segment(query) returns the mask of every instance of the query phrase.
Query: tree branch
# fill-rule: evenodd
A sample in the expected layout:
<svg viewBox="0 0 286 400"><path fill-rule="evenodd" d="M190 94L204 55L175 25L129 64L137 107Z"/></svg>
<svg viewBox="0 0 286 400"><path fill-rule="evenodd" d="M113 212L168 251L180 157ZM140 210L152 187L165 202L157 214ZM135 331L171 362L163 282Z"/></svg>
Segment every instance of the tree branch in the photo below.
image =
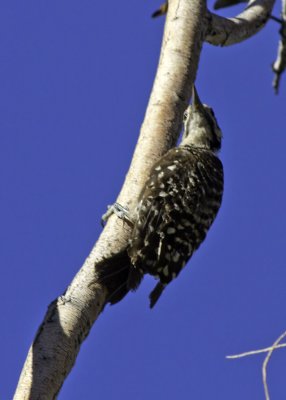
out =
<svg viewBox="0 0 286 400"><path fill-rule="evenodd" d="M278 347L280 342L285 338L286 334L286 332L285 332L281 335L280 335L278 339L274 342L265 359L263 363L262 370L262 377L264 389L266 400L270 400L269 391L267 383L267 370L268 364L274 350Z"/></svg>
<svg viewBox="0 0 286 400"><path fill-rule="evenodd" d="M286 0L282 0L282 9L281 16L282 18L280 22L281 22L281 26L280 33L281 37L279 41L277 55L277 57L275 61L272 66L272 69L275 75L274 74L273 84L272 84L276 94L278 93L281 75L285 71L286 67Z"/></svg>
<svg viewBox="0 0 286 400"><path fill-rule="evenodd" d="M120 194L117 201L128 206L131 210L135 207L139 193L146 179L152 164L176 142L180 129L183 113L190 99L192 85L195 79L204 33L206 7L204 0L171 0L167 17L158 69L152 92L131 166ZM106 289L97 282L95 266L98 262L125 247L130 233L120 220L112 216L84 264L64 294L51 303L30 349L18 383L14 399L18 400L33 399L55 399L66 377L72 368L82 343L102 309L107 295Z"/></svg>
<svg viewBox="0 0 286 400"><path fill-rule="evenodd" d="M212 13L208 11L209 26L205 40L212 45L221 46L226 46L242 42L255 34L260 30L261 30L269 18L274 4L274 0L254 0L249 2L245 10L240 14L233 18L225 18Z"/></svg>

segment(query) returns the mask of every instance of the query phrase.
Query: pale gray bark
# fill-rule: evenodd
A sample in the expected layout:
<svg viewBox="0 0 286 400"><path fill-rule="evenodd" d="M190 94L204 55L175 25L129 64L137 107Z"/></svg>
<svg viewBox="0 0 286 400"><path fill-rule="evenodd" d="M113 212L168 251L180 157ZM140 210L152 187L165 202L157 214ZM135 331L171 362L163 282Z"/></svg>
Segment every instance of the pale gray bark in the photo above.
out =
<svg viewBox="0 0 286 400"><path fill-rule="evenodd" d="M190 99L192 86L196 75L202 44L206 34L209 18L204 0L170 0L158 69L133 159L123 187L117 201L132 210L137 202L138 196L153 163L175 143L179 133L183 113ZM30 349L18 383L14 399L20 400L31 399L39 399L43 400L55 398L74 363L82 343L102 309L107 293L105 288L100 286L96 279L96 264L105 257L117 252L126 245L130 233L120 220L112 215L84 264L64 294L50 304L49 309ZM218 17L213 17L213 25L218 33L230 28L219 27ZM212 35L216 45L222 39L222 34ZM206 40L211 41L208 35ZM242 38L238 32L237 37ZM230 38L232 33L228 32Z"/></svg>
<svg viewBox="0 0 286 400"><path fill-rule="evenodd" d="M209 12L208 14L209 22L209 27L206 38L205 40L211 44L221 46L226 46L242 42L255 34L262 29L265 24L268 20L272 10L275 0L252 0L247 5L245 10L240 14L233 18L225 18Z"/></svg>
<svg viewBox="0 0 286 400"><path fill-rule="evenodd" d="M281 35L278 46L277 57L272 67L273 71L275 74L273 82L273 87L276 93L278 93L281 75L285 71L286 67L286 0L282 0L281 23L280 35Z"/></svg>

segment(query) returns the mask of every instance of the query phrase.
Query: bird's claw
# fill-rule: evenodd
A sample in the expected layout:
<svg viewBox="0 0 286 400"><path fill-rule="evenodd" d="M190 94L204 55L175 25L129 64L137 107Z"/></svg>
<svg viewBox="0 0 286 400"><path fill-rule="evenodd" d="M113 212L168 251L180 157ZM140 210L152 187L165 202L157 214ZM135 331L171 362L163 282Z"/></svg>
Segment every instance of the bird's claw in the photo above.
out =
<svg viewBox="0 0 286 400"><path fill-rule="evenodd" d="M132 218L131 220L129 209L126 207L124 207L117 202L112 205L108 205L107 207L107 211L106 213L102 215L101 221L101 225L104 226L107 221L112 214L114 214L119 218L130 223L133 223Z"/></svg>

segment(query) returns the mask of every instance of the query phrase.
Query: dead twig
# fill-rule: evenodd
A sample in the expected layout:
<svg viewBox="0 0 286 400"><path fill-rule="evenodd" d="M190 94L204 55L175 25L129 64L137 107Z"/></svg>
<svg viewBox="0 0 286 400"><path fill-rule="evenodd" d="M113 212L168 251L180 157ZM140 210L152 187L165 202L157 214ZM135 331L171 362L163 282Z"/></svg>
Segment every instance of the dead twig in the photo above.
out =
<svg viewBox="0 0 286 400"><path fill-rule="evenodd" d="M266 400L270 400L269 389L268 390L267 377L267 368L271 357L274 350L286 347L286 343L280 343L286 336L286 330L284 333L280 335L278 339L274 342L272 346L266 348L255 350L250 351L234 355L226 356L227 359L235 359L242 358L247 356L254 355L267 352L267 354L264 360L262 367L262 378L264 389L265 396Z"/></svg>

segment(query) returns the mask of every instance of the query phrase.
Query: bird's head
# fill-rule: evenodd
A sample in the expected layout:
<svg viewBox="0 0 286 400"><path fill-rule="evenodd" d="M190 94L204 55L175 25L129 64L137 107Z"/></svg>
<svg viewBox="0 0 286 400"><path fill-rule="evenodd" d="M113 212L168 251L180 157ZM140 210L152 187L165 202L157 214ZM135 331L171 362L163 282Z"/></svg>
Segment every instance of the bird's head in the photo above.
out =
<svg viewBox="0 0 286 400"><path fill-rule="evenodd" d="M201 103L197 92L194 85L193 87L192 98L192 105L189 105L185 112L183 121L184 125L184 129L181 146L188 145L207 149L217 153L220 150L221 146L222 133L218 124L213 110L208 106Z"/></svg>

